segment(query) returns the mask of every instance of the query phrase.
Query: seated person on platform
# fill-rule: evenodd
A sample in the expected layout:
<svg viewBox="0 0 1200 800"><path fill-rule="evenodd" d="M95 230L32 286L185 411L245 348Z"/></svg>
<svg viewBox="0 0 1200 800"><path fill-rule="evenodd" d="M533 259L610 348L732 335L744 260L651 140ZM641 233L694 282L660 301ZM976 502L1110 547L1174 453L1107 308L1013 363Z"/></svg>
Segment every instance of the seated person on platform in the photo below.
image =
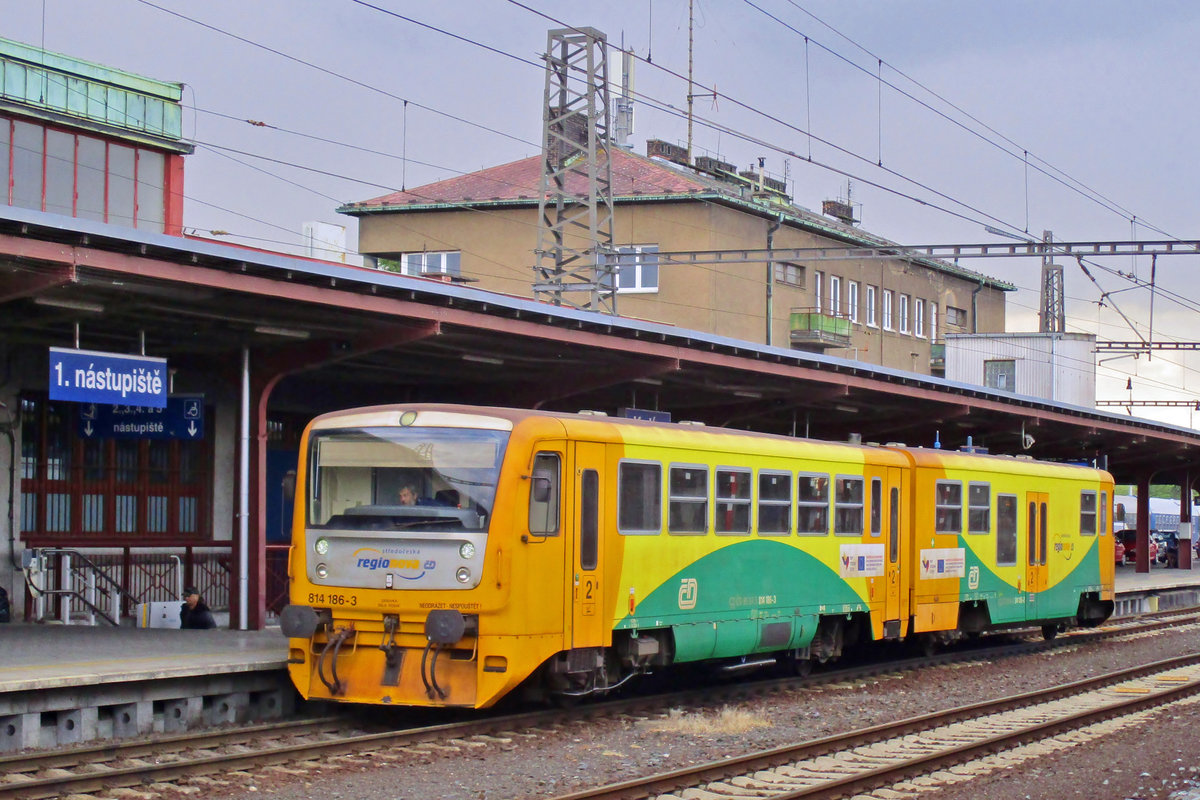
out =
<svg viewBox="0 0 1200 800"><path fill-rule="evenodd" d="M184 602L181 606L180 613L180 629L212 629L216 627L216 622L210 610L200 597L198 590L194 587L190 586L184 589Z"/></svg>

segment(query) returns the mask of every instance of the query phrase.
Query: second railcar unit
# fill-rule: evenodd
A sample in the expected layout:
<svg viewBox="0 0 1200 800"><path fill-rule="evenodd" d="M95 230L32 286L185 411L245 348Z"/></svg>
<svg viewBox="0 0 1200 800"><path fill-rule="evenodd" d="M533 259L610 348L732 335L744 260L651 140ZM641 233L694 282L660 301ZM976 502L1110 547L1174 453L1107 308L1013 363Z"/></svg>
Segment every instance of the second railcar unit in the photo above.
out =
<svg viewBox="0 0 1200 800"><path fill-rule="evenodd" d="M404 405L351 410L317 417L303 435L290 566L292 604L282 614L292 678L304 696L370 704L487 707L518 689L532 696L602 693L643 672L687 661L734 665L769 659L804 670L811 661L836 658L848 643L922 636L930 642L1007 625L1041 625L1048 636L1068 625L1099 623L1112 610L1111 478L1102 471L993 456L813 441L688 425L468 406Z"/></svg>

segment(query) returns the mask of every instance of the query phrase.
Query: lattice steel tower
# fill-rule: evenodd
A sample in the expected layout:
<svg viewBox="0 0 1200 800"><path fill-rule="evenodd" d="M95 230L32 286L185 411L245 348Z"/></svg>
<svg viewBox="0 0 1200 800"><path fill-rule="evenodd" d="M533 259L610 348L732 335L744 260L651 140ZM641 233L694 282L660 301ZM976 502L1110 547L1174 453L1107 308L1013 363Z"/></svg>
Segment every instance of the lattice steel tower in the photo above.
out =
<svg viewBox="0 0 1200 800"><path fill-rule="evenodd" d="M548 31L543 129L543 162L539 201L539 230L534 296L556 304L616 314L615 258L613 252L613 214L611 161L609 157L610 108L605 34L592 28L569 28Z"/></svg>
<svg viewBox="0 0 1200 800"><path fill-rule="evenodd" d="M1065 332L1065 292L1063 267L1053 263L1053 252L1048 248L1042 260L1039 319L1041 332ZM1044 230L1043 241L1048 246L1053 244L1052 232Z"/></svg>

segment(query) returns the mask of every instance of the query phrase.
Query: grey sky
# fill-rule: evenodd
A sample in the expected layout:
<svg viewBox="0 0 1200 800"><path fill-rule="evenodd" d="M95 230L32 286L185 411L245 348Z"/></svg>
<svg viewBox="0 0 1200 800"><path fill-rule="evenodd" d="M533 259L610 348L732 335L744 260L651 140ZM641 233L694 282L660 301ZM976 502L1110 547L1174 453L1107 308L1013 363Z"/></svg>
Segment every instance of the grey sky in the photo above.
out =
<svg viewBox="0 0 1200 800"><path fill-rule="evenodd" d="M717 86L718 100L698 99L696 114L760 141L758 145L696 123L695 146L744 167L764 155L769 173L788 174L796 202L811 209L845 192L846 178L806 162L810 146L813 158L860 177L852 186L866 229L905 243L990 241L983 222L1074 240L1145 238L1197 238L1197 161L1193 153L1200 107L1193 101L1200 3L1101 0L966 2L960 0L696 0L695 72L698 83ZM356 85L135 0L0 0L4 36L147 76L186 83L185 133L199 144L186 169L185 226L236 233L235 241L271 248L295 248L305 219L345 224L353 247L354 222L332 211L339 205L535 154L539 147L543 75L538 62L553 22L505 0L375 1L375 5L535 63L531 66L348 0L151 0L156 5L366 84ZM687 85L660 68L683 74L687 68L687 1L521 0L568 25L592 25L654 63L637 65L636 89L654 102L639 103L634 141L640 153L647 137L683 141L686 127L681 117L650 108L653 103L683 108ZM1200 377L1178 354L1107 363L1100 369L1100 398L1123 398L1126 376L1133 374L1138 397L1196 398ZM1102 339L1135 339L1073 263L1066 266L1069 329L1096 332ZM1009 299L1010 329L1034 329L1038 264L989 260L965 264L1021 286ZM992 141L1060 169L1122 209L1114 213L896 92L875 80L879 57L883 76ZM1195 311L1161 298L1155 303L1155 336L1200 340ZM1159 259L1162 285L1190 298L1197 258ZM1147 294L1132 290L1116 297L1144 329L1149 325ZM296 132L391 154L380 156L233 120L254 119ZM899 74L913 78L997 131L987 132ZM955 211L959 217L872 187L870 181ZM1105 262L1107 266L1148 277L1149 262ZM1129 286L1120 277L1097 271L1106 292ZM812 133L862 157L857 159L806 137L810 118ZM806 10L869 50L872 57L814 20ZM1157 417L1186 425L1195 414L1175 410ZM215 146L276 158L272 163ZM857 70L823 48L835 51L867 71ZM289 163L346 177L332 177L292 167Z"/></svg>

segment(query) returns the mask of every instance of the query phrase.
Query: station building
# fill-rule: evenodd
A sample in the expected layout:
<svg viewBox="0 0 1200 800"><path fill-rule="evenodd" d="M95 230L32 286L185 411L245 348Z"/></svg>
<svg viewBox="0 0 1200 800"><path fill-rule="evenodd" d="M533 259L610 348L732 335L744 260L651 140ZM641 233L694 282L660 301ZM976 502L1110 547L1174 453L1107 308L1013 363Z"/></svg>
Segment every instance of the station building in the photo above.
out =
<svg viewBox="0 0 1200 800"><path fill-rule="evenodd" d="M782 182L703 156L689 163L684 149L651 139L645 156L620 148L611 148L614 244L616 251L619 314L743 340L821 353L924 374L943 374L945 334L1004 332L1006 292L1014 286L941 260L920 258L886 260L778 261L768 273L765 263L673 264L659 253L894 245L856 226L850 203L826 202L827 214L817 214L792 203ZM542 158L537 156L344 206L338 210L359 219L359 251L380 266L407 274L477 282L480 287L520 297L532 297Z"/></svg>

